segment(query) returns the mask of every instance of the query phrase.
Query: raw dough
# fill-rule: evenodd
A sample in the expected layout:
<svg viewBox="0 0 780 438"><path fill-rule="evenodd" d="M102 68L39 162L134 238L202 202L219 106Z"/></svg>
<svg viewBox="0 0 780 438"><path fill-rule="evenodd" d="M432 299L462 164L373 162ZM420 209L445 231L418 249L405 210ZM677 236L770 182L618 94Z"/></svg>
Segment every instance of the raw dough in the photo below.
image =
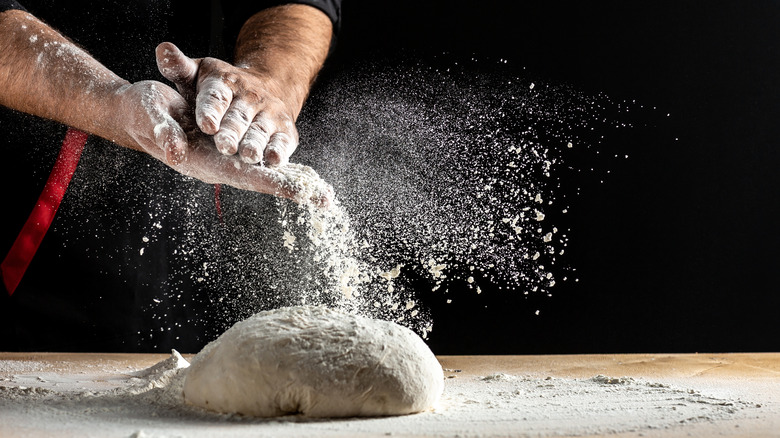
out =
<svg viewBox="0 0 780 438"><path fill-rule="evenodd" d="M195 356L185 378L183 389L185 400L189 403L212 411L266 417L297 413L313 417L380 416L416 413L433 407L443 391L443 371L436 358L424 342L412 331L395 323L348 314L321 307L287 307L259 313L235 325Z"/></svg>

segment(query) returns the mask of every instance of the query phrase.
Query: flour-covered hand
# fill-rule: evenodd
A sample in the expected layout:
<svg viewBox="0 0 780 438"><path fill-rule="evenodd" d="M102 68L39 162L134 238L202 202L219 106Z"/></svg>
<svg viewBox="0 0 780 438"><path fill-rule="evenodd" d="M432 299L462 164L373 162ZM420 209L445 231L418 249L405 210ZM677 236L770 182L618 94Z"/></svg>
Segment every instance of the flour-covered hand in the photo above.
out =
<svg viewBox="0 0 780 438"><path fill-rule="evenodd" d="M271 167L244 162L236 155L224 155L214 147L213 138L193 129L193 131L188 132L189 144L185 160L171 167L182 174L193 177L208 183L229 185L238 188L287 198L303 204L310 204L318 207L327 208L332 204L334 195L332 187L321 179L314 170L307 166L294 163L287 163Z"/></svg>
<svg viewBox="0 0 780 438"><path fill-rule="evenodd" d="M162 83L154 81L143 81L125 85L118 89L114 96L118 99L116 118L113 123L135 142L138 148L171 166L181 163L186 158L188 140L181 123L185 118L188 103L173 89Z"/></svg>
<svg viewBox="0 0 780 438"><path fill-rule="evenodd" d="M295 106L299 103L288 98L283 86L256 69L238 67L214 58L192 59L183 54L174 44L166 42L159 45L156 51L158 67L163 76L174 83L181 94L194 108L194 116L198 127L204 134L213 135L215 147L224 155L238 155L244 162L252 164L260 163L273 166L285 164L298 145L298 133L295 126Z"/></svg>
<svg viewBox="0 0 780 438"><path fill-rule="evenodd" d="M236 155L226 155L219 152L215 147L213 138L202 133L195 125L188 113L189 105L181 95L167 85L153 81L143 81L121 87L116 93L119 103L115 124L123 127L126 134L142 150L162 161L178 172L207 183L228 185L241 189L284 197L303 203L312 203L319 206L329 206L333 197L332 188L321 180L309 167L287 163L272 167L261 166L243 161Z"/></svg>

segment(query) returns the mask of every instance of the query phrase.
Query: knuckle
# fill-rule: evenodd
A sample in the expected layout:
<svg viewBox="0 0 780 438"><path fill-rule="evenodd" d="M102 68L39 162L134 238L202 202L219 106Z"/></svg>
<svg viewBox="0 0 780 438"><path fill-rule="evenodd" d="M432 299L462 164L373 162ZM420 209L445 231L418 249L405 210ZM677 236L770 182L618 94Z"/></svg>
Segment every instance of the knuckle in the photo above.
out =
<svg viewBox="0 0 780 438"><path fill-rule="evenodd" d="M243 98L251 104L254 105L259 106L264 104L266 100L262 93L254 89L247 89L243 91Z"/></svg>
<svg viewBox="0 0 780 438"><path fill-rule="evenodd" d="M252 118L248 112L246 111L236 111L235 114L237 120L243 125L249 125L251 122Z"/></svg>
<svg viewBox="0 0 780 438"><path fill-rule="evenodd" d="M227 112L223 118L222 123L232 128L245 127L250 124L251 120L250 116L247 112L242 110L232 109Z"/></svg>
<svg viewBox="0 0 780 438"><path fill-rule="evenodd" d="M222 61L216 58L210 57L204 57L201 61L201 72L203 73L210 74L216 71L220 70L220 68Z"/></svg>
<svg viewBox="0 0 780 438"><path fill-rule="evenodd" d="M226 94L223 90L212 88L206 91L206 96L211 99L215 100L220 103L227 104L229 100Z"/></svg>
<svg viewBox="0 0 780 438"><path fill-rule="evenodd" d="M270 136L270 131L268 128L263 125L255 123L253 123L250 127L248 132L249 132L254 136L258 136L266 138Z"/></svg>
<svg viewBox="0 0 780 438"><path fill-rule="evenodd" d="M235 132L231 130L227 129L222 129L215 135L214 140L215 142L223 144L233 144L237 143L237 136Z"/></svg>
<svg viewBox="0 0 780 438"><path fill-rule="evenodd" d="M245 146L260 149L264 147L269 141L269 136L264 132L256 130L249 130L244 136L241 143Z"/></svg>
<svg viewBox="0 0 780 438"><path fill-rule="evenodd" d="M223 71L220 76L222 81L227 84L234 85L238 84L240 79L239 75L233 72L227 71Z"/></svg>
<svg viewBox="0 0 780 438"><path fill-rule="evenodd" d="M274 135L268 144L268 148L274 152L279 153L288 149L293 143L293 139L288 134L279 132Z"/></svg>
<svg viewBox="0 0 780 438"><path fill-rule="evenodd" d="M256 116L252 126L270 136L276 129L276 124L271 120L266 117L261 113Z"/></svg>

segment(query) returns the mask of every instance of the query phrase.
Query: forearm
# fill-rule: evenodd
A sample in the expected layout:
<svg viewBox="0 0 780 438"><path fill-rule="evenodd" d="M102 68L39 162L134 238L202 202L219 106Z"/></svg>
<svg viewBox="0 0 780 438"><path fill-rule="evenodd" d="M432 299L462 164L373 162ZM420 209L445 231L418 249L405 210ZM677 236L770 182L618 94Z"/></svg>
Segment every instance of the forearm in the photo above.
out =
<svg viewBox="0 0 780 438"><path fill-rule="evenodd" d="M237 41L235 61L237 66L255 71L272 80L271 86L280 87L278 91L292 107L290 111L297 117L313 82L327 56L334 26L324 13L313 7L295 4L266 9L256 14L247 21L241 30Z"/></svg>
<svg viewBox="0 0 780 438"><path fill-rule="evenodd" d="M51 119L105 138L128 147L138 148L134 141L118 127L114 120L117 96L117 92L128 84L77 46L27 12L16 10L10 10L0 13L0 66L0 104L16 110Z"/></svg>
<svg viewBox="0 0 780 438"><path fill-rule="evenodd" d="M143 151L167 164L178 172L212 183L228 184L239 188L299 199L304 186L280 171L242 161L237 157L226 157L215 148L213 139L190 130L190 138L182 125L189 126L190 104L177 92L163 83L150 80L128 83L62 36L26 12L10 10L0 13L0 104L20 111L55 120L112 141L120 145ZM287 71L268 68L271 64L256 62L248 48L243 58L247 68L265 68L269 72L265 81L286 90L282 84L291 84L299 78L296 68L311 69L296 60ZM218 60L210 59L215 76L225 81L245 75L255 77L248 72ZM253 108L265 105L280 106L279 99L272 95L261 95L262 87L250 87L249 94L260 97ZM318 203L325 205L332 194L326 190L315 196ZM281 59L280 45L269 44L268 48L274 59ZM158 55L158 63L164 67L171 61L163 48ZM198 62L186 58L193 74L198 72ZM247 42L256 41L253 33L249 32ZM228 65L232 70L217 68L219 63ZM272 120L290 120L287 115ZM212 96L207 88L205 95Z"/></svg>

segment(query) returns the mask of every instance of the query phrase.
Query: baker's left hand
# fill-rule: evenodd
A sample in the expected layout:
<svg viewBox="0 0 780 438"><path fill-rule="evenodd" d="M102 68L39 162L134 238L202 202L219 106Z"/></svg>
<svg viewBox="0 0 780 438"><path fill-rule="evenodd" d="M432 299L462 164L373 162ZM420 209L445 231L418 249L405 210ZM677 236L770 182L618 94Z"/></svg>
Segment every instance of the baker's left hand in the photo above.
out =
<svg viewBox="0 0 780 438"><path fill-rule="evenodd" d="M217 149L224 155L238 155L246 163L274 166L285 165L298 144L298 134L295 124L295 101L283 86L261 72L248 68L240 68L214 58L193 59L186 56L173 43L165 42L157 46L156 53L158 67L163 76L175 84L180 94L193 106L196 125L204 133L212 136Z"/></svg>

